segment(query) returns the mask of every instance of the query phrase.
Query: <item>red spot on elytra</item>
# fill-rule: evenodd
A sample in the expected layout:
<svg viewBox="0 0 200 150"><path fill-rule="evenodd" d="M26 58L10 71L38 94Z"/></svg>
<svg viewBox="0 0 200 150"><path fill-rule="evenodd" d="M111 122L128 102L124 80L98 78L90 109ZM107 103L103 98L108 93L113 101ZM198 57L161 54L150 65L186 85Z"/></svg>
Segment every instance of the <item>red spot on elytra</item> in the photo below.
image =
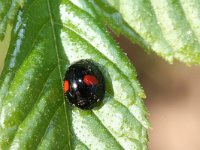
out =
<svg viewBox="0 0 200 150"><path fill-rule="evenodd" d="M98 80L92 75L85 75L83 79L83 81L86 85L91 86L89 85L94 85L98 84Z"/></svg>
<svg viewBox="0 0 200 150"><path fill-rule="evenodd" d="M68 92L69 90L69 82L70 81L66 80L64 82L64 93Z"/></svg>

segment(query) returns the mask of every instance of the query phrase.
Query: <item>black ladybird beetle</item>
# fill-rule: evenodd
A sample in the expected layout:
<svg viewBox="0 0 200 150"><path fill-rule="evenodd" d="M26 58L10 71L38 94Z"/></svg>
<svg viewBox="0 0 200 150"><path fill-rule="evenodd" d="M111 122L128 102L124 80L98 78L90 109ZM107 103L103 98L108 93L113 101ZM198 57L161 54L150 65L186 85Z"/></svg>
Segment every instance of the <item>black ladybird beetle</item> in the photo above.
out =
<svg viewBox="0 0 200 150"><path fill-rule="evenodd" d="M101 72L96 64L90 60L80 60L69 67L65 74L64 83L64 92L68 99L70 103L82 109L91 109L99 105L99 104L102 100L104 96L105 91L104 78Z"/></svg>

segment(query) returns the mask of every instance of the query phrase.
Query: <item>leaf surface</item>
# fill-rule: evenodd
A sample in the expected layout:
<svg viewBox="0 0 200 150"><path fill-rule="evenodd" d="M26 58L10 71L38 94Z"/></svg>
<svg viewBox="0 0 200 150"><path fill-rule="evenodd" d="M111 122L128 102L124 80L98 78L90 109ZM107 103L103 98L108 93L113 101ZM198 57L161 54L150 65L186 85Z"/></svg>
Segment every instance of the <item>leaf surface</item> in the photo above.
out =
<svg viewBox="0 0 200 150"><path fill-rule="evenodd" d="M180 1L174 0L159 0L161 1L153 0L100 0L89 0L101 18L116 32L120 32L130 38L134 42L139 44L146 49L150 49L155 52L160 56L169 61L169 62L173 62L174 58L186 63L187 64L200 64L200 0L187 0L189 1L181 0ZM139 36L134 39L134 36L127 33L124 27L128 25L132 30L134 32Z"/></svg>
<svg viewBox="0 0 200 150"><path fill-rule="evenodd" d="M39 0L30 0L24 5L24 9L19 11L15 25L13 29L11 43L0 80L0 149L68 149L66 150L75 149L114 149L137 149L135 150L147 149L147 134L148 122L146 119L146 111L141 98L145 96L136 78L135 70L128 59L119 48L107 33L104 26L101 24L95 14L89 13L92 9L86 11L77 5L65 0L61 1ZM64 73L68 66L81 59L91 59L98 63L105 77L106 83L106 92L103 105L93 110L83 111L77 108L72 108L65 100L62 88Z"/></svg>

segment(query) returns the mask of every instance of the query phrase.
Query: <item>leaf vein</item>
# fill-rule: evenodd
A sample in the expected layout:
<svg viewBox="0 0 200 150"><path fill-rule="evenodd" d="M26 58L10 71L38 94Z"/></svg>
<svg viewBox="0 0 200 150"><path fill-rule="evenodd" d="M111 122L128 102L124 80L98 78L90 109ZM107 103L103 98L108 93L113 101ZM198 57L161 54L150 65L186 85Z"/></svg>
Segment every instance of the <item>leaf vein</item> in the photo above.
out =
<svg viewBox="0 0 200 150"><path fill-rule="evenodd" d="M56 110L49 121L49 122L45 131L42 137L41 138L39 143L38 144L37 149L38 149L44 139L45 135L46 135L49 128L49 126L54 118L54 116L55 116L57 112L63 104L61 102L61 105L56 108Z"/></svg>
<svg viewBox="0 0 200 150"><path fill-rule="evenodd" d="M61 88L62 86L62 76L60 66L60 61L58 51L57 42L55 34L55 29L54 24L53 17L51 13L51 9L50 2L51 1L47 0L48 8L48 10L50 18L52 29L54 41L57 58L58 67L59 71L60 79ZM63 94L63 98L64 104L65 114L67 126L68 134L67 133L68 137L68 143L70 150L71 150L71 145L70 136L69 125L69 121L67 117L67 110L64 96Z"/></svg>
<svg viewBox="0 0 200 150"><path fill-rule="evenodd" d="M123 148L119 142L115 137L109 130L107 127L106 129L106 127L101 121L96 114L92 111L91 111L93 116L96 118L100 125L102 125L104 129L108 132L108 135L109 133L112 138L113 136L113 138L116 142L118 145L120 149L124 149Z"/></svg>

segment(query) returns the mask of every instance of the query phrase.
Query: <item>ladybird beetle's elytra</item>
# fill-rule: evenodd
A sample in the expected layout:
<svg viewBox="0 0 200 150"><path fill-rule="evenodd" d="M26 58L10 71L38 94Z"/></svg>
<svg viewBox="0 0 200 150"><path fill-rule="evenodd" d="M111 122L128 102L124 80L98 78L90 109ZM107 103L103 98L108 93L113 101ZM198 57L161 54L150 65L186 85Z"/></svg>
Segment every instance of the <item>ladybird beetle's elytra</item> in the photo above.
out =
<svg viewBox="0 0 200 150"><path fill-rule="evenodd" d="M66 98L71 104L76 106L82 109L91 109L99 105L99 104L103 99L105 91L104 77L96 64L90 60L80 60L69 67L65 74L64 83L64 91Z"/></svg>

